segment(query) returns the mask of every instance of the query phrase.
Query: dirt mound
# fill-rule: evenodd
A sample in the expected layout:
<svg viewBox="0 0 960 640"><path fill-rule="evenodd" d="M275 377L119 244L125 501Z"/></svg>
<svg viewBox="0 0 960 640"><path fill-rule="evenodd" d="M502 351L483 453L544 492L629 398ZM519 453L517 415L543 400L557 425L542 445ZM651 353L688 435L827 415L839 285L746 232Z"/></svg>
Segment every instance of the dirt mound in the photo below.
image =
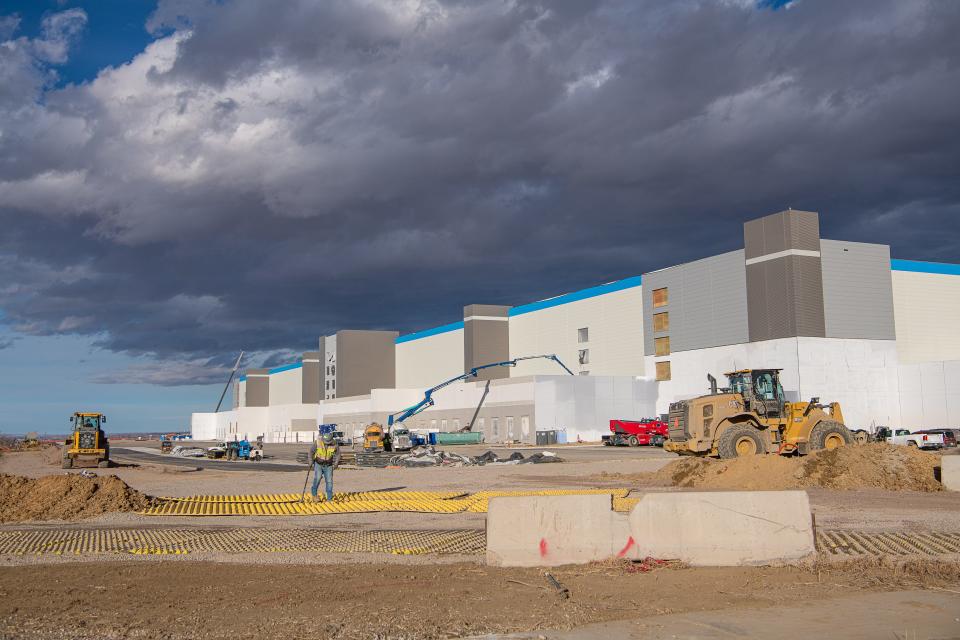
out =
<svg viewBox="0 0 960 640"><path fill-rule="evenodd" d="M130 488L127 484L115 476L88 478L77 475L46 476L36 479L0 474L0 522L18 522L34 520L79 520L110 512L123 512L143 509L151 503L151 499L143 494Z"/></svg>
<svg viewBox="0 0 960 640"><path fill-rule="evenodd" d="M667 465L654 474L656 480L675 486L735 490L775 490L817 487L836 489L876 488L895 491L908 490L930 492L942 490L942 485L936 480L934 470L940 463L940 455L920 451L913 448L882 443L876 443L859 446L850 446L828 451L823 451L801 458L789 458L772 455L748 457L722 461L703 458L682 458Z"/></svg>
<svg viewBox="0 0 960 640"><path fill-rule="evenodd" d="M44 444L41 448L41 455L45 465L60 467L62 462L62 447L57 445L49 444Z"/></svg>

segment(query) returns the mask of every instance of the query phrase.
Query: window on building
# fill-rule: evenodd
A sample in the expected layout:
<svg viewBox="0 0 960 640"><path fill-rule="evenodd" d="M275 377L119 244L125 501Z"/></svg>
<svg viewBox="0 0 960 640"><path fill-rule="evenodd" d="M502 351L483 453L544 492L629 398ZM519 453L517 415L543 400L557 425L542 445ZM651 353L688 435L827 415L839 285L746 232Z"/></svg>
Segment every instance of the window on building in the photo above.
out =
<svg viewBox="0 0 960 640"><path fill-rule="evenodd" d="M509 415L506 419L506 426L509 438L512 439L514 438L514 417Z"/></svg>
<svg viewBox="0 0 960 640"><path fill-rule="evenodd" d="M668 303L668 288L664 287L665 288L656 289L652 291L653 303L654 308L666 306Z"/></svg>
<svg viewBox="0 0 960 640"><path fill-rule="evenodd" d="M328 375L328 377L331 373L331 369L329 365L327 366L326 367L326 375Z"/></svg>
<svg viewBox="0 0 960 640"><path fill-rule="evenodd" d="M441 422L440 430L445 432L447 429L447 419L442 419Z"/></svg>
<svg viewBox="0 0 960 640"><path fill-rule="evenodd" d="M578 329L578 343L584 343L589 342L589 328L585 327Z"/></svg>
<svg viewBox="0 0 960 640"><path fill-rule="evenodd" d="M653 314L653 328L655 332L665 331L669 330L669 312L661 312Z"/></svg>
<svg viewBox="0 0 960 640"><path fill-rule="evenodd" d="M334 390L335 390L336 386L336 381L334 378L331 382L331 389Z"/></svg>
<svg viewBox="0 0 960 640"><path fill-rule="evenodd" d="M484 430L485 423L485 419L481 417L482 418L478 418L477 423L477 430L481 432L485 431Z"/></svg>
<svg viewBox="0 0 960 640"><path fill-rule="evenodd" d="M589 359L589 349L582 349L578 351L578 360L581 365L589 364L590 360Z"/></svg>
<svg viewBox="0 0 960 640"><path fill-rule="evenodd" d="M460 427L460 420L458 419L454 419L453 422L453 428L455 431L459 431Z"/></svg>
<svg viewBox="0 0 960 640"><path fill-rule="evenodd" d="M335 365L331 365L330 370L331 375L335 376L336 374L336 367Z"/></svg>
<svg viewBox="0 0 960 640"><path fill-rule="evenodd" d="M656 380L660 381L664 381L671 380L671 367L669 361L663 361L659 362L656 362L655 366L656 368Z"/></svg>
<svg viewBox="0 0 960 640"><path fill-rule="evenodd" d="M330 388L330 380L327 380L325 384L326 388L326 390L329 390Z"/></svg>
<svg viewBox="0 0 960 640"><path fill-rule="evenodd" d="M437 426L437 421L435 420L431 420L430 423L430 429L432 430L436 430Z"/></svg>
<svg viewBox="0 0 960 640"><path fill-rule="evenodd" d="M655 343L655 355L658 356L670 355L670 340L669 336L663 336L661 337L656 337L654 341Z"/></svg>
<svg viewBox="0 0 960 640"><path fill-rule="evenodd" d="M499 418L494 417L491 421L492 427L492 432L493 436L498 437L499 435Z"/></svg>

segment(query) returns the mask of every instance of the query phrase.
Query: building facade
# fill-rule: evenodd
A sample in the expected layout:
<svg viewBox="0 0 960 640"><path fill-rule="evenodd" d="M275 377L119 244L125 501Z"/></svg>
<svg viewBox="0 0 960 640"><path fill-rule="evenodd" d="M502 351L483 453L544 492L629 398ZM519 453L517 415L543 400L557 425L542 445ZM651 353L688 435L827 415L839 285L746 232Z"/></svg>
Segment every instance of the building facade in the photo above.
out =
<svg viewBox="0 0 960 640"><path fill-rule="evenodd" d="M840 402L849 426L869 429L880 425L914 427L960 426L960 265L891 259L888 245L821 239L818 213L787 210L744 223L741 249L516 307L472 303L463 308L463 320L402 336L390 331L343 331L320 339L319 352L305 352L301 362L273 369L247 371L234 388L234 410L194 416L195 436L207 438L262 434L269 440L312 437L317 422L335 422L355 431L417 402L424 390L480 365L534 355L555 354L575 373L576 381L549 359L526 360L513 366L485 370L478 380L448 387L436 395L436 404L406 424L416 429L453 431L469 427L483 432L488 442L534 441L538 430L558 430L571 439L597 440L611 418L640 417L665 413L670 402L707 392L706 376L743 368L780 367L787 397Z"/></svg>

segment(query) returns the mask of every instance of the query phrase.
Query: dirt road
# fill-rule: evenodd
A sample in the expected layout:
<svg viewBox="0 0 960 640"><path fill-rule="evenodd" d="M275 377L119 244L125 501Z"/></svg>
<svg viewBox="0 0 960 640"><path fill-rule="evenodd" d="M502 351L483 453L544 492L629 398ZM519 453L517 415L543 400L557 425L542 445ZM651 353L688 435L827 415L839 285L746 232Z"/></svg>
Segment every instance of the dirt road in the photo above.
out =
<svg viewBox="0 0 960 640"><path fill-rule="evenodd" d="M676 491L684 489L652 485L646 476L676 458L655 448L620 448L593 446L555 449L568 461L562 464L452 468L339 470L335 476L336 491L362 491L395 489L437 491L463 491L564 488L629 488L639 491ZM819 526L836 529L922 531L960 531L960 493L866 490L833 490L813 488L807 490ZM235 467L229 471L211 469L188 473L166 473L155 464L114 468L105 473L115 474L134 488L152 496L183 496L201 494L285 493L302 490L305 468L296 473L260 469L252 462L223 463ZM306 526L345 529L419 528L483 528L484 514L422 514L378 513L312 516L232 518L228 517L171 517L161 519L165 525L286 526ZM64 473L57 466L48 464L39 452L8 454L0 458L0 472L31 477ZM87 522L114 525L158 525L158 519L128 514L108 514ZM298 445L273 445L284 448L276 452L278 462L295 459Z"/></svg>
<svg viewBox="0 0 960 640"><path fill-rule="evenodd" d="M557 568L553 573L571 595L563 600L538 569L498 569L477 564L421 565L368 564L307 566L213 564L167 561L155 562L20 566L0 571L0 636L30 638L228 638L303 637L366 638L379 637L436 638L573 628L592 623L641 620L664 614L779 606L786 602L825 601L838 596L918 587L943 588L960 579L960 569L935 568L926 563L893 571L864 564L810 568L727 568L709 569L659 568L647 573L633 572L634 565L619 563Z"/></svg>

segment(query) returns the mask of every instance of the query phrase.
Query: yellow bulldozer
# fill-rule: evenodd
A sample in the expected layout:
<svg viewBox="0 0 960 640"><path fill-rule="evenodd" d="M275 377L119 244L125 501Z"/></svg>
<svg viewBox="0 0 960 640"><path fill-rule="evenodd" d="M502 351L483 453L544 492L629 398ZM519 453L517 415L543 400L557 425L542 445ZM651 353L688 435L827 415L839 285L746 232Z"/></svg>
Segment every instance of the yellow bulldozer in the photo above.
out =
<svg viewBox="0 0 960 640"><path fill-rule="evenodd" d="M70 418L73 433L65 441L62 456L62 468L68 469L78 465L77 463L85 462L101 468L106 468L110 466L109 449L109 442L102 428L106 420L106 416L100 413L93 413L75 412Z"/></svg>
<svg viewBox="0 0 960 640"><path fill-rule="evenodd" d="M708 374L711 394L670 404L668 426L669 439L663 449L680 454L732 458L763 453L794 454L804 455L822 449L831 449L852 444L855 438L845 425L839 403L821 404L816 397L807 402L787 402L779 378L780 369L747 369L727 373L728 387L718 390L716 379Z"/></svg>

